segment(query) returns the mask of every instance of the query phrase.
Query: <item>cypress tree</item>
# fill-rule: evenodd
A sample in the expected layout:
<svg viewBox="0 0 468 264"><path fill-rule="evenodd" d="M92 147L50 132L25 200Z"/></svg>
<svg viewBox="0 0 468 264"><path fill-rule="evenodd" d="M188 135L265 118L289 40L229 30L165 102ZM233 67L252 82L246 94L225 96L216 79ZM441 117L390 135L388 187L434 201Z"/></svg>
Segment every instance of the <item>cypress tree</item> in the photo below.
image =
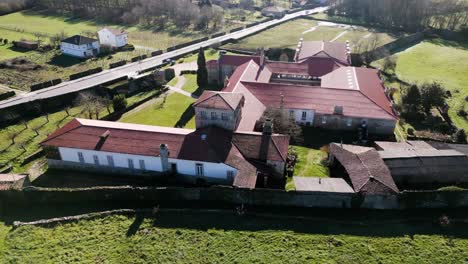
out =
<svg viewBox="0 0 468 264"><path fill-rule="evenodd" d="M198 64L197 77L197 85L201 88L203 89L207 84L208 82L208 73L206 65L206 60L203 48L201 47L199 51L197 63Z"/></svg>

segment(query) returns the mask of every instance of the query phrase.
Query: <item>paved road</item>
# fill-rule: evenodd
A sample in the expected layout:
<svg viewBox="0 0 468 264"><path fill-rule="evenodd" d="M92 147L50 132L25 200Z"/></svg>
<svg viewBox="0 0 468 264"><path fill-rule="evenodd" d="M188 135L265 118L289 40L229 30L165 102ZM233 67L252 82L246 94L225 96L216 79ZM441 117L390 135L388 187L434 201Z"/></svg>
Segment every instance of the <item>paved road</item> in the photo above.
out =
<svg viewBox="0 0 468 264"><path fill-rule="evenodd" d="M108 70L76 80L67 82L48 88L38 91L20 95L14 98L0 102L0 109L35 101L36 100L50 98L61 95L80 91L126 76L135 76L140 71L162 64L163 60L171 58L198 50L201 47L209 46L231 38L238 39L262 30L267 27L300 17L305 15L324 11L328 7L321 7L313 9L302 11L286 15L285 17L260 24L256 26L215 38L170 52L154 57L113 69Z"/></svg>

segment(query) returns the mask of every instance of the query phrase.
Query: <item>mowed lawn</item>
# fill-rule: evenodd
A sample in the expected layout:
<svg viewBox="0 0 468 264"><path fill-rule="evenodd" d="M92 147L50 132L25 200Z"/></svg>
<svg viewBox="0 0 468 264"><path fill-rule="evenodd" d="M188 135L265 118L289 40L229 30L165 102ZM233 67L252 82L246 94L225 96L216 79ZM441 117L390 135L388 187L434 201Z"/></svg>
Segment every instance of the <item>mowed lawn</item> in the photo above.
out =
<svg viewBox="0 0 468 264"><path fill-rule="evenodd" d="M6 263L381 263L386 264L403 263L426 264L466 263L468 243L465 231L461 230L455 236L447 235L430 221L422 222L391 221L384 219L380 222L364 219L360 222L343 219L336 221L332 217L321 220L302 220L236 216L232 213L206 213L160 213L153 219L122 216L113 216L91 220L83 220L75 223L61 224L47 228L41 227L26 226L15 229L0 223L0 258Z"/></svg>
<svg viewBox="0 0 468 264"><path fill-rule="evenodd" d="M348 39L356 47L358 43L370 41L377 36L379 45L382 45L392 41L399 36L386 32L381 32L363 27L342 25L325 22L321 22L307 19L297 19L267 30L253 36L244 39L234 44L227 44L226 47L230 48L251 50L255 50L262 47L269 48L296 48L298 42L301 37L306 41L333 41L344 42Z"/></svg>
<svg viewBox="0 0 468 264"><path fill-rule="evenodd" d="M468 132L468 120L458 116L456 112L463 108L468 112L468 102L464 101L468 94L468 43L460 43L438 39L425 41L399 53L395 54L397 57L397 63L396 74L402 79L409 82L421 84L427 82L439 82L447 89L451 91L452 97L447 100L450 107L449 114L455 125L459 128L463 128ZM380 66L382 61L377 61L373 65Z"/></svg>
<svg viewBox="0 0 468 264"><path fill-rule="evenodd" d="M301 146L291 146L292 150L297 154L297 161L294 172L293 176L308 177L318 177L322 178L330 176L330 172L328 167L321 162L327 158L327 153L319 149L310 148ZM292 177L288 177L286 180L285 191L294 191L295 187L294 182Z"/></svg>
<svg viewBox="0 0 468 264"><path fill-rule="evenodd" d="M165 104L163 101L163 97L153 100L146 104L126 114L119 120L120 122L141 124L158 126L175 127L179 124L184 124L183 127L188 128L195 128L194 114L192 106L195 101L195 99L176 93L172 93L167 96Z"/></svg>

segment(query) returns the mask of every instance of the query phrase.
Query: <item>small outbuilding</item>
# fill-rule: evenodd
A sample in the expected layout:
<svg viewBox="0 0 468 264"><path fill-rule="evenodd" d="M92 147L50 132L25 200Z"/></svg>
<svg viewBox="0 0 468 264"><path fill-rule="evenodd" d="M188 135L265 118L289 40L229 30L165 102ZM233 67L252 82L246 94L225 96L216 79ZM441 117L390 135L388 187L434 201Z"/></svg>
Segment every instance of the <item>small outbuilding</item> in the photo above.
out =
<svg viewBox="0 0 468 264"><path fill-rule="evenodd" d="M86 58L93 57L98 55L100 51L100 42L96 39L78 35L76 35L69 38L62 40L61 45L61 50L63 54L80 58Z"/></svg>
<svg viewBox="0 0 468 264"><path fill-rule="evenodd" d="M271 6L264 8L261 12L263 16L278 18L280 18L284 17L286 13L286 9L276 6Z"/></svg>
<svg viewBox="0 0 468 264"><path fill-rule="evenodd" d="M395 182L400 185L418 188L423 188L427 187L436 188L441 186L454 185L468 185L468 156L462 152L467 150L466 146L462 145L443 144L421 141L409 141L400 143L386 142L376 142L376 147L380 156L390 170Z"/></svg>
<svg viewBox="0 0 468 264"><path fill-rule="evenodd" d="M13 43L14 47L29 50L35 50L39 48L39 44L37 41L21 40L19 41L13 41Z"/></svg>
<svg viewBox="0 0 468 264"><path fill-rule="evenodd" d="M128 34L126 31L119 29L111 28L107 28L107 27L98 31L99 40L101 45L106 45L110 46L114 48L118 48L126 46L128 43Z"/></svg>
<svg viewBox="0 0 468 264"><path fill-rule="evenodd" d="M2 191L14 189L21 189L26 186L30 185L29 179L27 175L15 174L0 174L0 191Z"/></svg>

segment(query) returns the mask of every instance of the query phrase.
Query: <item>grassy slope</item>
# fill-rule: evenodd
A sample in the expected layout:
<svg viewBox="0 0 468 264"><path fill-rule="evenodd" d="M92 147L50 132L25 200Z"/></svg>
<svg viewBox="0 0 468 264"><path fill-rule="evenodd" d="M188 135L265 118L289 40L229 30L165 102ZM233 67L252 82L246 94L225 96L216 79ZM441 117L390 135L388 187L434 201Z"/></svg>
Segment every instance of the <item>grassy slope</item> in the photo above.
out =
<svg viewBox="0 0 468 264"><path fill-rule="evenodd" d="M181 118L184 112L189 108L191 108L191 105L195 100L180 94L175 93L168 95L165 103L161 108L161 100L156 100L149 104L145 107L136 112L132 112L123 116L119 121L129 123L136 123L141 124L161 126L174 127ZM191 120L187 123L186 128L195 128L195 123L192 117Z"/></svg>
<svg viewBox="0 0 468 264"><path fill-rule="evenodd" d="M60 225L51 228L21 227L6 234L5 242L4 259L6 263L107 263L419 263L463 263L467 257L468 239L450 238L439 235L428 235L416 233L412 236L393 234L393 230L383 231L388 227L381 225L358 227L348 224L341 224L341 228L332 222L324 221L320 222L304 221L300 223L292 220L285 221L257 218L199 214L191 215L160 215L155 220L147 219L141 221L123 216L115 216L89 221ZM364 234L352 235L358 228L365 229ZM0 225L0 235L5 236L5 227ZM373 235L373 232L390 233L382 236ZM429 226L429 233L437 229ZM307 223L311 228L306 228Z"/></svg>
<svg viewBox="0 0 468 264"><path fill-rule="evenodd" d="M396 54L398 58L396 73L402 79L407 81L420 83L436 81L441 83L448 89L452 91L453 97L448 100L450 107L450 116L457 127L462 128L468 131L468 121L458 116L456 113L462 106L468 111L468 107L465 99L468 95L468 89L466 85L468 82L468 44L457 43L438 39L431 41L425 41L411 48ZM379 61L374 64L378 65L382 62Z"/></svg>

